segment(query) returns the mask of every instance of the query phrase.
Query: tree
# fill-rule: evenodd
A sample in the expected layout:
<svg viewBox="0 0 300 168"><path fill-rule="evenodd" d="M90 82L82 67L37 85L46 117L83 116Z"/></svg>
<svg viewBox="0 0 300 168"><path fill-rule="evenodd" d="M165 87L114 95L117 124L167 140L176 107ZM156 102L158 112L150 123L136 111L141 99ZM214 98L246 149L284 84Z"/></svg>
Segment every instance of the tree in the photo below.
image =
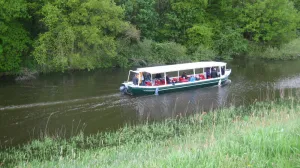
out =
<svg viewBox="0 0 300 168"><path fill-rule="evenodd" d="M187 35L188 39L187 44L190 46L199 46L201 45L207 47L211 47L212 45L213 40L212 39L213 35L212 28L211 28L207 25L201 24L203 25L197 24L195 25L193 25L193 27L188 29L187 31Z"/></svg>
<svg viewBox="0 0 300 168"><path fill-rule="evenodd" d="M137 26L137 29L141 30L141 35L143 38L147 38L151 39L155 38L158 24L158 14L155 10L155 6L156 2L155 0L124 0L118 3L121 3L119 4L124 6L125 10L125 19L131 23Z"/></svg>
<svg viewBox="0 0 300 168"><path fill-rule="evenodd" d="M21 62L21 57L27 54L28 50L28 46L30 45L31 41L29 37L28 33L24 28L20 20L29 16L27 14L27 9L26 2L23 0L8 1L0 0L0 7L1 5L0 12L0 71L5 72L13 71L15 72L19 70Z"/></svg>
<svg viewBox="0 0 300 168"><path fill-rule="evenodd" d="M249 0L246 4L244 9L240 12L239 19L240 23L242 26L244 33L249 40L253 40L257 42L266 42L272 45L279 45L283 43L287 42L291 39L296 35L296 29L299 22L299 16L296 9L294 8L293 3L288 0L276 0L254 1Z"/></svg>
<svg viewBox="0 0 300 168"><path fill-rule="evenodd" d="M112 60L116 55L116 36L128 27L128 24L122 20L124 17L124 12L122 8L115 5L115 3L109 0L76 0L72 1L62 0L55 0L54 2L46 4L41 11L42 15L44 16L42 20L48 30L40 35L34 46L35 48L33 54L38 63L41 67L43 71L56 70L63 71L67 69L89 69L113 66Z"/></svg>
<svg viewBox="0 0 300 168"><path fill-rule="evenodd" d="M173 0L175 1L171 1L171 10L167 13L166 14L166 19L162 28L160 31L162 36L166 39L167 39L184 44L185 44L188 39L187 32L187 30L191 28L196 24L201 24L205 23L205 10L207 6L207 0Z"/></svg>

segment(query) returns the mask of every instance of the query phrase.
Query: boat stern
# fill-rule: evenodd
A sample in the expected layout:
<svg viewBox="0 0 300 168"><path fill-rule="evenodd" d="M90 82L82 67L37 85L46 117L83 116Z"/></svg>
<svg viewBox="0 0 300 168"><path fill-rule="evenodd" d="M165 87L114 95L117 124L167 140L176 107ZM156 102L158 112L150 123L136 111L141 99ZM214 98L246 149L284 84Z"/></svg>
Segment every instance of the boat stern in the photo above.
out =
<svg viewBox="0 0 300 168"><path fill-rule="evenodd" d="M131 94L131 91L129 90L131 90L129 86L134 84L131 82L125 82L123 83L122 83L119 89L121 93L126 94Z"/></svg>

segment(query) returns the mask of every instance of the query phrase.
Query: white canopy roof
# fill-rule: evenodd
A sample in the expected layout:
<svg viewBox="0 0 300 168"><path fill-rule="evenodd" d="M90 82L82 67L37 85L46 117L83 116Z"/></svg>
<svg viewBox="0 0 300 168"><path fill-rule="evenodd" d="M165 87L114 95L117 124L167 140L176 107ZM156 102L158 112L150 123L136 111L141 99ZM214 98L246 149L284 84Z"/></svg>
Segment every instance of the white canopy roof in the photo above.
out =
<svg viewBox="0 0 300 168"><path fill-rule="evenodd" d="M207 62L196 62L192 63L176 64L172 65L158 66L153 67L137 68L137 70L135 71L142 72L147 72L153 74L166 72L170 72L186 70L202 68L211 67L225 66L227 64L224 62L220 62L211 61Z"/></svg>

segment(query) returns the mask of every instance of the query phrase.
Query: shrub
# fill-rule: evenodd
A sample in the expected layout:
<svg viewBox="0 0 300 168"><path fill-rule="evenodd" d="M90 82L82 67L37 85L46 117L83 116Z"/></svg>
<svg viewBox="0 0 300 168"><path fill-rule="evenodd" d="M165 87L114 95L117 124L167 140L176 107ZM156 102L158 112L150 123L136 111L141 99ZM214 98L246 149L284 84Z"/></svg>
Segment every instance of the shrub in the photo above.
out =
<svg viewBox="0 0 300 168"><path fill-rule="evenodd" d="M235 30L230 27L226 27L221 33L216 36L217 38L214 42L214 49L219 52L219 56L220 54L224 59L229 58L232 56L235 56L240 55L245 52L246 52L248 47L248 43L247 40L244 39L241 34L238 30Z"/></svg>
<svg viewBox="0 0 300 168"><path fill-rule="evenodd" d="M268 46L264 48L265 47L260 47L256 45L252 45L252 49L253 48L249 54L250 57L257 57L265 59L278 60L286 60L300 58L300 39L298 38L288 43L283 45L280 47L276 47Z"/></svg>
<svg viewBox="0 0 300 168"><path fill-rule="evenodd" d="M177 63L188 62L192 60L186 55L186 48L179 44L172 42L166 42L160 43L147 39L142 40L144 41L137 42L137 44L129 44L128 40L123 40L119 41L118 50L118 55L116 59L117 64L122 67L131 66L146 66L164 64L172 64Z"/></svg>
<svg viewBox="0 0 300 168"><path fill-rule="evenodd" d="M212 49L205 47L201 45L201 46L198 47L196 51L192 54L192 57L193 61L205 61L214 60L216 58L217 54L217 52Z"/></svg>

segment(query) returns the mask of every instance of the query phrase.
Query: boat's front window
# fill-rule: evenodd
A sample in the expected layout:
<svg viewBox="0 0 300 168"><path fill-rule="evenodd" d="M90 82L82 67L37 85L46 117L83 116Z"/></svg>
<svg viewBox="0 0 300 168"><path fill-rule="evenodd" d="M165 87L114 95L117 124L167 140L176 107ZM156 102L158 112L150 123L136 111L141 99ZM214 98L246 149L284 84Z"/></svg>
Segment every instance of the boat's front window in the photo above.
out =
<svg viewBox="0 0 300 168"><path fill-rule="evenodd" d="M127 81L128 82L132 81L135 76L136 76L137 72L130 70L129 71Z"/></svg>

